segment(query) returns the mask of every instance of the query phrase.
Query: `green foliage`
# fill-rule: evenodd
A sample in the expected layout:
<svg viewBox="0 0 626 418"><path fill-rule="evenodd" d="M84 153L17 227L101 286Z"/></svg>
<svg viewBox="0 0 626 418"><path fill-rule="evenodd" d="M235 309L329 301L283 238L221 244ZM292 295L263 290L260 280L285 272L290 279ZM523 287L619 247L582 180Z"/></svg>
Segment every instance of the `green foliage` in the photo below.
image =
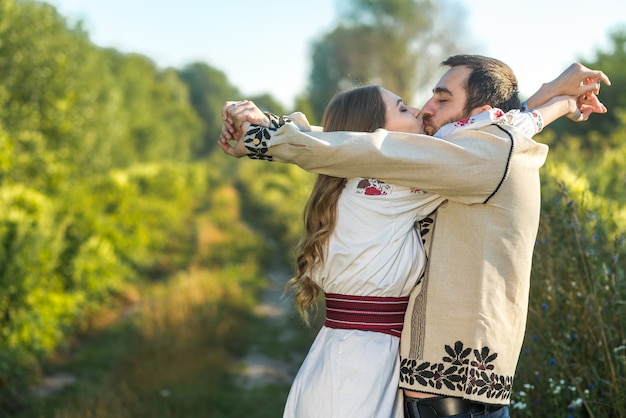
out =
<svg viewBox="0 0 626 418"><path fill-rule="evenodd" d="M169 275L189 262L188 248L183 244L193 239L187 226L189 217L207 186L204 182L203 166L172 165L164 164L139 165L126 170L113 171L106 175L90 177L63 193L54 201L38 192L19 186L0 188L0 285L5 291L0 294L0 316L3 343L0 347L0 356L16 352L26 359L43 357L58 347L85 314L94 311L140 274L149 274L153 277ZM0 381L21 369L24 365L12 364Z"/></svg>
<svg viewBox="0 0 626 418"><path fill-rule="evenodd" d="M242 205L244 218L252 225L263 232L269 248L273 253L272 260L284 263L291 263L294 259L295 253L294 248L301 238L303 231L303 211L312 188L315 176L302 170L295 165L273 164L261 164L257 161L247 160L240 163L238 177L243 199Z"/></svg>
<svg viewBox="0 0 626 418"><path fill-rule="evenodd" d="M626 129L626 106L624 111L620 116L619 124L615 130L609 134L605 135L591 133L591 136L601 136L604 140L604 144L599 140L597 145L585 163L578 166L584 168L577 170L580 174L587 177L595 194L613 200L623 209L626 205L626 177L624 168L626 165ZM622 220L626 221L623 216ZM569 165L576 167L572 164Z"/></svg>
<svg viewBox="0 0 626 418"><path fill-rule="evenodd" d="M551 159L558 162L558 170L561 175L566 175L574 181L585 184L594 195L595 200L602 199L613 202L613 207L610 213L606 213L607 219L613 219L626 227L626 219L624 209L626 202L626 178L624 168L626 164L626 112L621 117L618 128L609 134L603 135L595 131L585 136L566 134L552 144ZM587 148L584 141L593 141L596 145L592 148Z"/></svg>
<svg viewBox="0 0 626 418"><path fill-rule="evenodd" d="M199 266L220 264L233 269L259 265L261 257L270 258L258 233L239 221L240 209L236 191L223 180L228 172L236 173L233 162L214 158L192 164L188 161L199 149L203 130L213 146L220 129L222 103L237 93L222 74L202 65L188 69L194 81L182 80L175 69L160 70L147 57L94 47L80 25L71 28L50 4L27 0L0 1L0 289L0 404L0 416L17 411L28 397L28 388L41 376L41 363L53 352L68 343L68 337L132 283L144 278L159 279L173 275L193 262ZM280 112L282 108L267 94L253 99ZM252 292L261 281L244 273L237 282L248 284ZM203 250L194 255L193 246L203 244ZM197 208L205 210L206 216L195 215Z"/></svg>
<svg viewBox="0 0 626 418"><path fill-rule="evenodd" d="M139 315L105 343L99 340L73 372L85 372L82 388L91 394L75 396L55 416L180 416L179 405L187 405L186 416L201 410L212 416L239 415L262 402L273 412L284 402L285 386L242 392L232 381L232 358L245 352L247 336L256 335L247 326L267 329L250 317L256 294L264 282L259 269L293 263L294 248L302 233L302 212L315 177L294 166L228 159L213 147L220 131L222 102L243 97L222 72L199 62L180 70L160 69L147 57L94 47L79 23L73 27L49 5L31 0L0 0L0 327L0 415L12 414L27 406L29 388L42 374L42 365L53 351L70 347L70 338L132 285L152 284ZM589 125L576 125L577 132L545 131L558 164L548 164L544 208L535 257L528 335L516 380L515 416L542 416L537 410L581 416L618 416L626 407L623 388L626 371L624 235L626 223L624 166L626 162L623 74L624 34L616 31L613 50L599 53L597 61L586 65L605 70L614 83L600 94L612 114L593 117ZM440 2L399 0L356 0L347 5L344 22L315 45L309 94L298 97L296 106L315 121L332 94L354 82L378 82L409 98L439 60L455 48ZM264 109L283 114L284 108L268 94L250 98Z"/></svg>
<svg viewBox="0 0 626 418"><path fill-rule="evenodd" d="M253 263L216 270L193 269L176 275L167 281L142 287L142 301L135 314L98 333L90 333L81 349L64 368L76 376L80 385L67 391L59 400L53 397L33 400L23 408L20 417L50 416L71 418L96 417L198 417L215 416L222 411L239 411L224 416L238 416L244 409L243 402L252 405L251 394L238 392L233 378L235 358L245 352L249 345L251 327L262 325L252 315L255 291L262 282ZM282 406L283 400L273 395L268 402L274 412L263 416L275 416Z"/></svg>
<svg viewBox="0 0 626 418"><path fill-rule="evenodd" d="M252 341L262 335L269 340L267 323L253 314L258 292L265 283L258 268L266 254L258 233L245 225L241 218L240 195L225 179L225 171L201 172L210 182L202 188L212 192L196 209L193 231L193 257L188 268L169 273L168 280L141 286L141 301L135 314L106 329L102 335L91 335L86 344L70 363L60 365L77 376L80 385L68 391L59 399L49 398L29 402L19 417L47 416L53 410L56 417L114 416L171 417L186 416L237 416L262 401L267 409L258 416L276 416L282 408L288 387L284 384L242 391L236 380L240 370L235 360L248 351ZM230 167L229 161L222 156L207 162L215 169ZM293 335L298 344L303 344L303 339Z"/></svg>
<svg viewBox="0 0 626 418"><path fill-rule="evenodd" d="M588 61L581 59L581 63L590 68L602 70L611 80L611 86L602 85L599 96L600 100L607 106L608 113L600 115L593 115L588 122L581 124L572 122L566 119L558 120L548 128L556 130L560 137L565 134L574 134L580 136L581 148L592 151L604 148L607 144L608 137L612 136L619 128L624 126L624 115L626 111L626 74L624 70L626 63L626 24L620 24L609 33L609 46L607 50L595 50L595 58ZM613 142L609 145L614 146L618 143Z"/></svg>
<svg viewBox="0 0 626 418"><path fill-rule="evenodd" d="M0 352L0 411L3 415L16 413L23 407L22 401L24 394L28 392L31 384L40 376L41 372L39 363L31 356L26 354L23 350L18 350L3 348Z"/></svg>
<svg viewBox="0 0 626 418"><path fill-rule="evenodd" d="M95 115L108 114L107 92L111 86L109 74L101 69L106 66L99 51L90 43L87 36L80 27L69 29L64 18L60 16L52 6L32 1L20 1L6 0L0 20L0 37L4 40L0 45L0 76L3 94L0 98L0 107L4 108L2 121L8 133L14 137L16 150L29 152L30 140L40 135L45 138L45 142L36 144L40 154L49 150L55 153L56 158L80 172L92 170L91 165L97 166L94 156L99 154L110 130Z"/></svg>
<svg viewBox="0 0 626 418"><path fill-rule="evenodd" d="M6 0L0 3L0 288L0 415L17 408L29 391L23 389L38 377L40 362L65 342L87 315L109 302L128 283L146 275L157 278L178 270L189 262L190 214L204 198L208 168L187 163L200 137L201 125L189 99L188 89L174 70L159 70L148 58L95 47L80 26L70 27L51 5L39 2Z"/></svg>
<svg viewBox="0 0 626 418"><path fill-rule="evenodd" d="M282 115L288 114L283 106L274 97L269 94L261 94L263 95L252 96L248 99L255 103L262 111L267 111L275 114Z"/></svg>
<svg viewBox="0 0 626 418"><path fill-rule="evenodd" d="M313 45L312 68L308 90L308 96L314 111L310 120L320 120L326 105L334 94L354 85L375 83L382 85L410 102L418 89L430 82L439 62L453 51L459 48L463 23L463 15L450 16L447 3L427 0L388 0L382 1L354 0L346 4L342 23Z"/></svg>
<svg viewBox="0 0 626 418"><path fill-rule="evenodd" d="M121 54L110 49L106 54L109 59L112 73L116 81L116 89L112 91L119 96L121 108L117 113L115 122L119 130L110 146L113 160L115 166L124 166L134 161L150 162L161 161L188 161L192 156L192 150L199 146L201 138L201 122L191 106L187 85L181 81L174 69L158 70L154 63L146 57L136 54Z"/></svg>
<svg viewBox="0 0 626 418"><path fill-rule="evenodd" d="M2 125L11 138L14 152L23 159L14 165L15 173L10 174L17 181L27 181L54 191L61 182L138 162L169 161L187 161L200 139L201 125L189 101L187 85L181 81L174 70L159 70L148 58L135 54L122 54L113 50L103 50L94 46L80 26L69 28L65 19L51 6L41 2L6 0L0 17L0 79L0 104Z"/></svg>
<svg viewBox="0 0 626 418"><path fill-rule="evenodd" d="M64 201L68 211L72 214L71 233L72 241L79 245L87 242L92 234L102 237L113 245L120 257L140 271L154 265L162 252L170 244L170 240L178 236L185 226L185 216L191 212L196 200L206 185L196 174L198 167L163 163L139 165L123 170L113 170L105 175L92 177L67 191L68 195ZM96 212L92 208L100 208Z"/></svg>
<svg viewBox="0 0 626 418"><path fill-rule="evenodd" d="M63 228L58 222L56 211L49 200L39 192L18 185L11 187L4 186L0 191L0 287L4 290L0 296L0 317L3 340L8 348L16 348L23 347L32 352L38 353L51 349L58 340L56 321L64 322L64 315L71 317L76 300L68 297L65 301L60 301L53 296L63 289L59 276L55 273L56 262L62 249L62 241L59 235ZM24 326L29 321L37 324L31 332L27 332ZM49 322L45 321L44 314L54 315ZM45 293L50 293L53 297L45 298Z"/></svg>
<svg viewBox="0 0 626 418"><path fill-rule="evenodd" d="M623 319L626 315L626 271L623 260L626 256L624 230L611 221L611 212L581 183L557 180L561 177L558 167L549 166L549 176L544 176L544 200L540 228L534 255L528 326L523 350L515 382L514 409L515 416L550 417L557 415L576 417L595 417L620 416L626 408L626 326Z"/></svg>
<svg viewBox="0 0 626 418"><path fill-rule="evenodd" d="M225 101L243 99L237 89L229 84L226 75L222 72L203 63L192 63L179 71L180 78L189 87L191 103L196 113L201 120L203 125L202 140L195 149L195 157L206 157L216 146L216 142L221 130L221 110Z"/></svg>

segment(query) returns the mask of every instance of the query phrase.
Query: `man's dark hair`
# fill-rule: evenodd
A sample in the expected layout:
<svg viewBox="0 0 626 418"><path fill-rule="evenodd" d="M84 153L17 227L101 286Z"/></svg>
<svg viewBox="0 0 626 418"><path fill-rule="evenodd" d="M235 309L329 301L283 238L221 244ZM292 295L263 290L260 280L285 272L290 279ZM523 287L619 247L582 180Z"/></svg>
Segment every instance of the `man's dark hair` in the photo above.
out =
<svg viewBox="0 0 626 418"><path fill-rule="evenodd" d="M462 66L466 66L472 69L466 85L467 99L465 110L468 115L472 109L485 105L489 105L507 112L513 109L518 109L522 106L519 97L518 84L515 76L511 68L504 63L496 59L478 55L470 55L463 54L450 57L441 63L448 67Z"/></svg>

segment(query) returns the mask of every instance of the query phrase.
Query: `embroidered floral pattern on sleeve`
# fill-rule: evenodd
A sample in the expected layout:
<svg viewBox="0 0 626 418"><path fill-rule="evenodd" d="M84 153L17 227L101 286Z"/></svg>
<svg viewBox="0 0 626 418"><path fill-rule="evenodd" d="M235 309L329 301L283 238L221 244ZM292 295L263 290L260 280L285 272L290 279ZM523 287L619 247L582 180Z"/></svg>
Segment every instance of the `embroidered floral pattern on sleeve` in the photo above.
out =
<svg viewBox="0 0 626 418"><path fill-rule="evenodd" d="M400 369L400 380L412 386L416 384L431 389L440 389L445 386L448 390L462 392L468 395L474 395L485 396L489 399L497 399L506 400L510 398L512 389L513 376L499 376L493 372L494 367L492 363L497 357L497 353L490 353L489 347L484 347L480 350L467 347L466 349L461 341L457 341L453 346L445 345L445 354L440 363L420 362L415 359L402 359Z"/></svg>
<svg viewBox="0 0 626 418"><path fill-rule="evenodd" d="M357 183L356 193L359 194L374 196L388 195L391 191L391 185L385 183L376 179L370 178L363 178Z"/></svg>
<svg viewBox="0 0 626 418"><path fill-rule="evenodd" d="M528 111L533 118L533 119L536 125L537 133L541 132L543 130L544 124L543 119L541 114L535 110Z"/></svg>
<svg viewBox="0 0 626 418"><path fill-rule="evenodd" d="M270 126L266 127L257 125L251 125L245 136L244 142L247 150L248 150L247 156L252 159L257 159L262 160L273 161L272 156L268 154L268 142L271 138L271 132L277 131L278 129L291 121L287 116L278 116L270 113L266 113L270 121Z"/></svg>

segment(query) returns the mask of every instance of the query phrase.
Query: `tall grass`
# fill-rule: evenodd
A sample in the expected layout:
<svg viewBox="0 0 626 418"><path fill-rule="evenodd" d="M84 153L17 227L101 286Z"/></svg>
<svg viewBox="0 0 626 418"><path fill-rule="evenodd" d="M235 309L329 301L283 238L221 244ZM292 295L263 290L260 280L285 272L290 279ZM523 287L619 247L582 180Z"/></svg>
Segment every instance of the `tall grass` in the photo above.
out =
<svg viewBox="0 0 626 418"><path fill-rule="evenodd" d="M626 271L625 266L626 246L622 230L611 221L611 208L602 204L587 191L574 193L564 184L550 179L546 187L543 212L534 257L528 326L523 350L515 383L517 391L513 398L512 417L591 417L598 418L626 416Z"/></svg>
<svg viewBox="0 0 626 418"><path fill-rule="evenodd" d="M70 344L46 365L49 374L61 371L76 376L76 382L58 395L46 398L32 398L18 418L31 418L218 417L246 416L251 413L260 418L280 416L289 387L289 381L269 382L259 386L241 384L241 358L252 351L298 367L302 354L296 354L307 349L313 337L313 331L304 329L295 314L288 316L285 323L277 324L257 314L260 292L267 284L266 275L261 271L262 259L268 255L265 242L240 219L239 195L229 184L212 189L195 220L195 252L189 267L174 276L155 282L142 282L139 292L126 291L132 301L123 308L104 311L87 322L89 331L77 344ZM283 334L279 328L293 326L296 332Z"/></svg>
<svg viewBox="0 0 626 418"><path fill-rule="evenodd" d="M243 416L245 407L263 400L271 405L269 413L256 416L279 416L287 387L279 387L277 396L262 396L257 392L242 393L235 384L236 361L249 347L248 327L259 322L252 314L256 289L250 283L263 284L256 267L249 264L218 271L198 270L182 273L166 283L154 285L142 296L136 311L126 320L121 319L112 327L92 336L74 353L68 353L69 361L58 362L57 367L78 377L74 387L61 397L44 399L34 404L24 413L23 417L85 418L140 417L198 417ZM271 387L262 390L271 391Z"/></svg>

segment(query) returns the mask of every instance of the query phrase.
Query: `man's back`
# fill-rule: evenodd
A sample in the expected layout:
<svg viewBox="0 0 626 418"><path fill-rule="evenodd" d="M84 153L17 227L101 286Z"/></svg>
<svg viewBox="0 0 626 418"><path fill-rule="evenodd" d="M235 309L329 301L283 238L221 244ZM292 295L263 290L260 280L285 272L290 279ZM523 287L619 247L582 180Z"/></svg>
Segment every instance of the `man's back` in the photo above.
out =
<svg viewBox="0 0 626 418"><path fill-rule="evenodd" d="M488 403L508 404L511 393L511 385L525 330L532 253L539 221L540 203L539 169L547 156L547 146L538 143L511 128L493 125L477 131L463 133L463 142L473 135L475 140L492 137L507 143L510 151L500 180L484 203L468 205L451 199L438 209L435 222L428 222L429 231L424 235L429 261L426 275L419 287L414 290L405 319L405 326L401 341L401 386L410 390L468 398ZM455 136L448 139L455 144Z"/></svg>

